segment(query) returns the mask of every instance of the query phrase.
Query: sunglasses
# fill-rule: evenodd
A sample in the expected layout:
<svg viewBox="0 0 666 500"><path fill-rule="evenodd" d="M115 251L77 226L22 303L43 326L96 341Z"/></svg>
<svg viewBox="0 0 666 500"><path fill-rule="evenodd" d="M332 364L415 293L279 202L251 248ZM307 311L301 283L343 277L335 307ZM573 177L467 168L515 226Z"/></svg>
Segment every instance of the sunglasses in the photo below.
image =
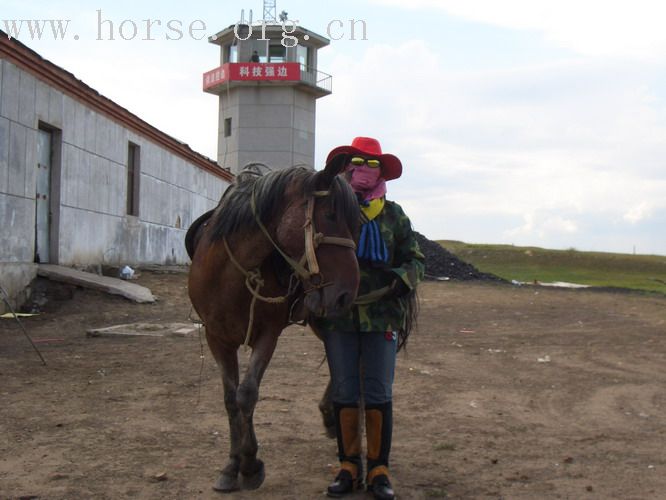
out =
<svg viewBox="0 0 666 500"><path fill-rule="evenodd" d="M352 157L350 161L351 164L355 166L360 166L364 164L368 164L368 167L375 168L382 166L380 160L374 159L368 159L361 157Z"/></svg>

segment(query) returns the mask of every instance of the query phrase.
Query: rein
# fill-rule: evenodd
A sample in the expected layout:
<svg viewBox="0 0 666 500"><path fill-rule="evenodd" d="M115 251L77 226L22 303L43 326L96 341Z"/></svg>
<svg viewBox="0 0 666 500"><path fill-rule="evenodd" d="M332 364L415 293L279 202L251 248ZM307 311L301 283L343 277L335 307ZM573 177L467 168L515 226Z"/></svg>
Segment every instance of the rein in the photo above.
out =
<svg viewBox="0 0 666 500"><path fill-rule="evenodd" d="M310 288L304 291L305 295L314 291L330 286L331 282L323 283L316 255L316 249L323 244L342 246L355 250L356 245L353 239L329 236L316 232L314 224L314 211L315 199L327 197L331 192L327 191L314 191L308 199L306 209L306 219L303 227L305 240L305 252L300 261L296 261L284 252L271 236L267 229L261 221L256 209L256 200L255 191L253 187L251 199L251 208L256 222L263 234L293 270L292 277L295 276L303 282L309 282ZM245 284L252 297L250 309L248 326L243 344L246 349L249 345L253 325L255 304L257 300L274 304L283 303L295 290L291 285L294 280L290 280L290 285L286 295L275 297L262 296L259 292L265 283L258 268L248 271L236 260L228 245L226 238L222 238L225 248L232 263L245 277Z"/></svg>
<svg viewBox="0 0 666 500"><path fill-rule="evenodd" d="M277 304L284 302L293 291L289 290L285 296L271 297L262 296L259 291L264 285L264 281L261 275L259 268L249 271L245 270L235 258L229 247L225 236L223 239L224 246L231 261L234 265L245 277L245 283L246 287L252 296L250 307L249 320L244 342L243 345L247 349L250 340L254 317L254 310L257 299L267 303Z"/></svg>

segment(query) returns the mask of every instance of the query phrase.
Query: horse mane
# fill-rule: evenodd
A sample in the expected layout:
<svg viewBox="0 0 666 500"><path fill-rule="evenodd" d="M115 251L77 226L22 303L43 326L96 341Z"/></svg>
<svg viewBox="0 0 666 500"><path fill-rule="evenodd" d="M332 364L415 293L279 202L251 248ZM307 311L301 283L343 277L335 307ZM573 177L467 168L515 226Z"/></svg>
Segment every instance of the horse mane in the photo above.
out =
<svg viewBox="0 0 666 500"><path fill-rule="evenodd" d="M318 172L305 167L297 166L264 174L257 168L245 169L236 176L235 180L224 193L213 215L211 233L211 239L215 241L242 231L259 229L250 203L254 192L256 210L258 217L266 225L275 217L281 215L276 213L288 187L294 183L301 184L301 194L306 197L312 195L317 189ZM340 221L345 222L352 231L356 235L359 223L359 210L357 201L351 189L344 180L337 176L333 180L329 189L334 211Z"/></svg>

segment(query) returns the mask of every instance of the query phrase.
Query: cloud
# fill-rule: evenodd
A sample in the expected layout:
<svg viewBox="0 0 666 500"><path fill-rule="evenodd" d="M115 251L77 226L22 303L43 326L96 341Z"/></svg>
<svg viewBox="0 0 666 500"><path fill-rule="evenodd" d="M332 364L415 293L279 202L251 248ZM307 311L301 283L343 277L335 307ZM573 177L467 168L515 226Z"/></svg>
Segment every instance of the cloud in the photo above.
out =
<svg viewBox="0 0 666 500"><path fill-rule="evenodd" d="M536 236L543 238L554 233L572 234L578 232L578 224L573 220L558 215L534 213L524 214L524 224L516 228L508 230L505 234L511 238L518 236Z"/></svg>
<svg viewBox="0 0 666 500"><path fill-rule="evenodd" d="M623 219L631 224L635 224L650 218L653 212L649 204L645 202L642 202L632 207L624 214Z"/></svg>
<svg viewBox="0 0 666 500"><path fill-rule="evenodd" d="M438 11L472 21L506 28L541 32L546 40L554 45L570 49L582 54L593 56L614 56L655 59L666 54L666 32L663 28L663 20L666 16L666 4L657 0L635 0L630 3L623 0L544 0L540 1L526 0L504 0L500 2L493 0L413 0L406 2L399 0L372 0L374 4L431 12Z"/></svg>
<svg viewBox="0 0 666 500"><path fill-rule="evenodd" d="M385 149L400 156L405 167L402 179L389 185L389 194L404 205L417 228L430 237L499 242L530 241L530 237L563 248L578 246L578 237L594 242L589 232L611 232L648 213L634 209L643 202L656 209L666 209L666 173L662 167L666 151L666 110L657 97L655 83L662 67L649 63L573 60L500 70L450 71L435 50L422 40L407 40L395 46L373 45L356 58L338 53L329 64L335 77L335 93L318 104L318 155L322 157L334 146L347 143L356 135L374 135L381 139ZM587 223L592 219L607 225L603 228Z"/></svg>

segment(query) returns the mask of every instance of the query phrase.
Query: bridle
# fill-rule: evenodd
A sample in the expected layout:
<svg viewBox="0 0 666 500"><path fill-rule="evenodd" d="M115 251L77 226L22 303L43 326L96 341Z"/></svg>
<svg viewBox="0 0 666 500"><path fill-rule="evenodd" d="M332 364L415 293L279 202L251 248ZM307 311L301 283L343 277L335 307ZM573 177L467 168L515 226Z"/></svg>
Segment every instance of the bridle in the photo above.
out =
<svg viewBox="0 0 666 500"><path fill-rule="evenodd" d="M284 302L289 297L294 294L296 287L292 283L300 281L304 284L303 296L331 285L333 282L324 282L316 255L316 249L322 245L331 245L340 246L356 250L356 242L352 239L325 235L316 231L314 220L314 209L317 198L324 198L330 195L330 190L313 191L307 201L304 228L305 248L304 255L298 261L288 255L274 240L261 220L256 208L256 202L255 189L253 188L251 198L251 208L255 221L262 232L271 244L293 270L290 280L290 284L286 295L275 297L262 296L258 291L264 286L264 281L258 268L249 271L242 267L232 254L225 237L223 240L224 246L231 261L246 278L245 284L252 296L249 321L244 343L245 348L249 345L254 316L254 307L257 300L275 304ZM304 288L307 283L308 288Z"/></svg>
<svg viewBox="0 0 666 500"><path fill-rule="evenodd" d="M326 198L331 191L314 191L307 201L304 227L305 251L301 259L297 261L285 253L270 235L267 229L261 221L256 209L255 193L253 189L251 201L251 208L257 224L271 244L280 254L292 269L294 273L301 281L310 285L309 289L305 290L305 294L331 285L332 283L323 283L319 265L316 255L316 249L323 244L341 246L356 250L355 241L351 239L324 235L323 233L316 232L314 221L314 207L317 198Z"/></svg>

